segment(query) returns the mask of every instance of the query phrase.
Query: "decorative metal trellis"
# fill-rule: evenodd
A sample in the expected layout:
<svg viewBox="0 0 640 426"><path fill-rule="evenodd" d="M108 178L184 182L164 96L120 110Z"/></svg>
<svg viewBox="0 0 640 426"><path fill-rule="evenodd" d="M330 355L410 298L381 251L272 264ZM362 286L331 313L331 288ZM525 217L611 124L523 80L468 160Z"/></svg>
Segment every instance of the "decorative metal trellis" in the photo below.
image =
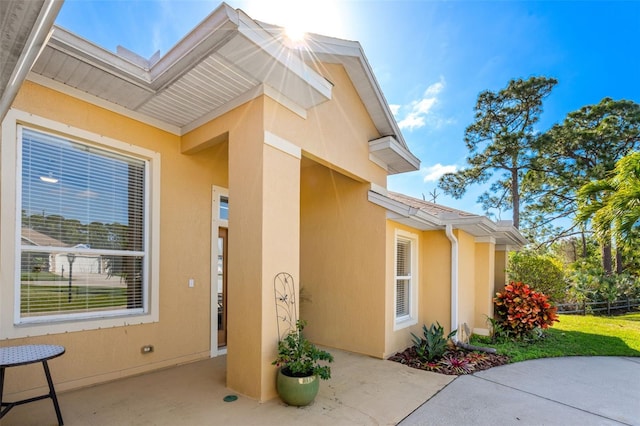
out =
<svg viewBox="0 0 640 426"><path fill-rule="evenodd" d="M274 289L276 310L278 337L280 341L292 331L296 330L297 316L297 312L295 286L293 277L289 273L281 272L276 275L274 279Z"/></svg>

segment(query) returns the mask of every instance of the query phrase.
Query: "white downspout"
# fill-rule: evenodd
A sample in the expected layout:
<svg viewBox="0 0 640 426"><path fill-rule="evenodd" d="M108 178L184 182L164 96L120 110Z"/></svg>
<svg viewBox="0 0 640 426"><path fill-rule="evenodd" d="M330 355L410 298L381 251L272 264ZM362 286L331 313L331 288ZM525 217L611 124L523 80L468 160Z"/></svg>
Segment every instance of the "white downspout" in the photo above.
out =
<svg viewBox="0 0 640 426"><path fill-rule="evenodd" d="M453 232L453 228L451 224L445 224L445 232L447 237L451 243L451 331L458 329L458 283L459 279L458 274L458 266L459 262L458 249L458 241ZM457 334L452 337L453 341L457 343Z"/></svg>

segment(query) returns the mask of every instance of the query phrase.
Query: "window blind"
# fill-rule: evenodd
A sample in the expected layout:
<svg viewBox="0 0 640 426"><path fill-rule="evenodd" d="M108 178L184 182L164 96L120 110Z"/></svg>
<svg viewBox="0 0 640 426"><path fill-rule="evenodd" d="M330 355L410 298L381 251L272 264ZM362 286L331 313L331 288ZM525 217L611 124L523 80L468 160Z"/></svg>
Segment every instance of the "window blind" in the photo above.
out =
<svg viewBox="0 0 640 426"><path fill-rule="evenodd" d="M111 312L142 311L145 301L145 228L146 224L145 197L146 161L27 128L21 128L20 215L20 318L30 318L46 316L83 316Z"/></svg>
<svg viewBox="0 0 640 426"><path fill-rule="evenodd" d="M406 316L410 314L410 290L411 268L411 241L402 239L397 239L396 244L396 317Z"/></svg>

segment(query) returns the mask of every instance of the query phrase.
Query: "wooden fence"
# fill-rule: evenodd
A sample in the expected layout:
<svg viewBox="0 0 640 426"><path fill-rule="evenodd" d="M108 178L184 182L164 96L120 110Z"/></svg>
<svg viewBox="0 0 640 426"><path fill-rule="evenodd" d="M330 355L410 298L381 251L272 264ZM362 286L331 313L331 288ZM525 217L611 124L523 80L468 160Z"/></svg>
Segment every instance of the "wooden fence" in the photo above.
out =
<svg viewBox="0 0 640 426"><path fill-rule="evenodd" d="M585 315L588 313L600 314L605 313L610 316L612 311L630 311L640 306L640 299L625 299L623 300L619 300L612 302L590 302L572 303L558 304L558 313L565 314L580 314Z"/></svg>

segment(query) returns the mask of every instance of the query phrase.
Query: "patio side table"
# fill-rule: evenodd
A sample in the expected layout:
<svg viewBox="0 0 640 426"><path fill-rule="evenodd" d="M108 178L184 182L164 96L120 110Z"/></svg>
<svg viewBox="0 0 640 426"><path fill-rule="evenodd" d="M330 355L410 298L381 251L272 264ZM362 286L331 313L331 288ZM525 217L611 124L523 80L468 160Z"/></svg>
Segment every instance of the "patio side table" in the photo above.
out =
<svg viewBox="0 0 640 426"><path fill-rule="evenodd" d="M59 425L63 425L63 421L53 383L48 365L47 360L61 356L65 351L64 346L50 345L20 345L22 346L0 347L0 420L10 410L15 406L48 398L52 399L56 413ZM3 401L3 391L5 368L13 367L30 364L42 362L46 377L49 389L49 393L44 395L34 397L12 402Z"/></svg>

